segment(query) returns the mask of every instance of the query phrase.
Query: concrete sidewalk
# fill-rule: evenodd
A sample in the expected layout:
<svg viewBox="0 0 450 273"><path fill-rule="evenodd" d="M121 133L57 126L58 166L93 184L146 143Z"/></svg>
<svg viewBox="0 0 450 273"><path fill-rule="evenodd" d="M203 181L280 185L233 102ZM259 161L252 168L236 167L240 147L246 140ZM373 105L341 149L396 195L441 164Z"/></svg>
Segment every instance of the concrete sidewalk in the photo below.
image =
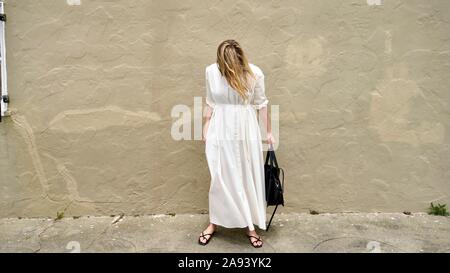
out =
<svg viewBox="0 0 450 273"><path fill-rule="evenodd" d="M308 214L285 214L281 213L276 215L269 232L258 230L264 241L264 246L259 249L252 248L244 234L245 229L228 229L219 227L218 232L207 246L197 245L198 236L208 222L208 215L164 215L144 216L64 218L60 220L42 219L0 219L0 252L69 252L73 251L88 252L450 252L450 217L429 216L425 214L414 214L410 216L402 214L387 214L375 213L367 214L357 213L312 215Z"/></svg>

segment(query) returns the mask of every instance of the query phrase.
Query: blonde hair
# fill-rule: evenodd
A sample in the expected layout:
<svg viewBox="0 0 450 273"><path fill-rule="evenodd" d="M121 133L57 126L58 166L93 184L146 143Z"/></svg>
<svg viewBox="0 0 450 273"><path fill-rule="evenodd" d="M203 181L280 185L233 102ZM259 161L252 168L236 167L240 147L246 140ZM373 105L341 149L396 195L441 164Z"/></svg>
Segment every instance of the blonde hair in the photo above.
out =
<svg viewBox="0 0 450 273"><path fill-rule="evenodd" d="M217 62L221 73L226 79L231 87L237 91L241 97L245 100L247 99L247 92L250 92L252 82L251 78L255 79L255 75L250 67L247 59L242 48L238 42L234 40L230 39L222 42L219 46L217 50Z"/></svg>

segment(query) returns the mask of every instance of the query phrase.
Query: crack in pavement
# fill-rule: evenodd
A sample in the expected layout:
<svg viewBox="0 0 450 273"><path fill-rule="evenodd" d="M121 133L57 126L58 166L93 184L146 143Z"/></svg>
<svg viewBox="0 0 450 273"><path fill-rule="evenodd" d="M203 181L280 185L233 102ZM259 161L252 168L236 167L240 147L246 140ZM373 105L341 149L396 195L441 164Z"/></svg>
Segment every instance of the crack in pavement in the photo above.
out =
<svg viewBox="0 0 450 273"><path fill-rule="evenodd" d="M53 227L56 222L54 219L53 221L51 221L49 225L45 227L44 228L38 235L37 238L38 239L37 241L39 246L37 250L33 251L34 253L38 253L42 248L42 244L41 239L42 241L42 236L46 231L52 227Z"/></svg>
<svg viewBox="0 0 450 273"><path fill-rule="evenodd" d="M90 242L86 248L87 249L89 249L98 239L109 231L111 227L112 227L123 220L125 215L124 212L117 217L101 232ZM136 249L136 247L133 242L132 244L135 249Z"/></svg>

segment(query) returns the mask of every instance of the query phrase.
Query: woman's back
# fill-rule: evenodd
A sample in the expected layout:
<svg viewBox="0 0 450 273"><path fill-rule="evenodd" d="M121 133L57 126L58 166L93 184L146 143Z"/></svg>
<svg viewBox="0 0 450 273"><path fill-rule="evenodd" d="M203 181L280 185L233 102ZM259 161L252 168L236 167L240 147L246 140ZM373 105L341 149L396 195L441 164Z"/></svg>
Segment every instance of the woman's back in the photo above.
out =
<svg viewBox="0 0 450 273"><path fill-rule="evenodd" d="M264 75L261 69L256 65L249 63L249 65L256 77L257 78L250 83L250 91L248 95L248 102L246 103L236 90L232 88L224 76L222 76L217 63L214 63L207 66L205 70L207 82L207 96L206 101L211 106L227 104L236 105L244 105L253 104L259 106L262 104L267 103L264 93Z"/></svg>

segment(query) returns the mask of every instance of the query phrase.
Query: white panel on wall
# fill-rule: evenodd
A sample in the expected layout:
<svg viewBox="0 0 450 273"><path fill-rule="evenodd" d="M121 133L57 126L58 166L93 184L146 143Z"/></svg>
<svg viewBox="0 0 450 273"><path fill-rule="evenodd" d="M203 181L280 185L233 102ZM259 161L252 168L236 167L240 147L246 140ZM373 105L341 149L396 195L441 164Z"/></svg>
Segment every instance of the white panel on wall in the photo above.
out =
<svg viewBox="0 0 450 273"><path fill-rule="evenodd" d="M5 19L2 20L0 20L0 54L1 76L1 87L0 106L1 108L0 115L3 116L7 110L8 105L3 98L8 96L7 83L7 78L6 59L5 36ZM4 3L0 1L0 14L4 15ZM4 18L6 17L1 16Z"/></svg>

